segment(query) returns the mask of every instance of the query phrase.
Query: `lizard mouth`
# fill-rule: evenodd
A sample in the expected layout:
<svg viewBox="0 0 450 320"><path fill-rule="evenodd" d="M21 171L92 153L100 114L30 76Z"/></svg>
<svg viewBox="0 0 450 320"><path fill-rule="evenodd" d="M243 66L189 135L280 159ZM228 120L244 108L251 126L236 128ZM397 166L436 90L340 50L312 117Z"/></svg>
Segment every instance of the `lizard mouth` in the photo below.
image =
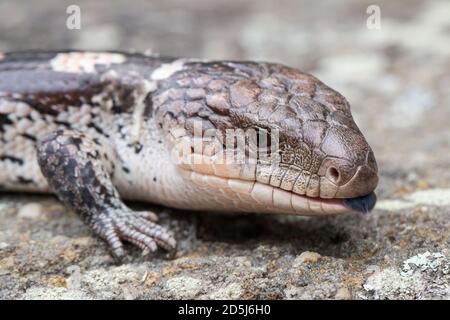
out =
<svg viewBox="0 0 450 320"><path fill-rule="evenodd" d="M208 201L212 191L214 199L218 209L246 212L274 213L298 215L307 215L311 216L320 215L334 215L353 211L366 213L374 208L376 201L376 197L373 192L365 196L354 198L329 198L311 197L299 194L266 184L255 181L250 181L237 178L222 177L189 170L182 169L181 172L183 176L192 182L199 188L204 191L204 201Z"/></svg>
<svg viewBox="0 0 450 320"><path fill-rule="evenodd" d="M188 152L180 154L179 150L185 150L175 148L172 152L172 156L181 172L188 187L193 186L195 194L190 196L197 197L196 208L203 209L214 209L224 211L270 213L274 213L311 216L316 215L332 215L351 212L367 213L375 207L376 197L371 184L366 184L363 178L367 175L357 173L365 172L363 166L358 167L352 178L343 185L339 186L325 176L293 169L289 167L275 166L271 164L266 164L247 162L242 163L230 161L216 162L216 158L208 153L204 154L194 152L189 148ZM353 182L350 189L346 186ZM340 192L343 186L344 192Z"/></svg>

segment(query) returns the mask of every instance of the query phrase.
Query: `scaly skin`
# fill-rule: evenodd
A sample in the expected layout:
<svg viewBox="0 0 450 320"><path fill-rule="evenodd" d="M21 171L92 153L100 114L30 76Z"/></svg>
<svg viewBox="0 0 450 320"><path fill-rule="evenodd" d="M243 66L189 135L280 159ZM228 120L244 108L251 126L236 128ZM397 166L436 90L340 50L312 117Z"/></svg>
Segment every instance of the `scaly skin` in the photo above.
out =
<svg viewBox="0 0 450 320"><path fill-rule="evenodd" d="M378 181L376 162L373 153L352 118L349 105L345 98L312 76L279 64L223 61L206 62L190 59L174 59L116 52L25 52L0 54L0 189L39 192L54 192L64 204L80 215L84 222L109 243L113 254L119 258L124 255L122 240L130 242L145 250L155 251L158 246L171 251L176 244L172 234L157 224L153 212L133 212L120 199L138 199L183 209L278 213L308 215L337 214L351 210L370 211L375 203L374 190ZM262 153L264 137L271 141L268 156ZM237 161L232 157L244 150L245 161ZM212 129L214 133L213 139L205 139ZM239 142L241 137L245 143L243 149Z"/></svg>

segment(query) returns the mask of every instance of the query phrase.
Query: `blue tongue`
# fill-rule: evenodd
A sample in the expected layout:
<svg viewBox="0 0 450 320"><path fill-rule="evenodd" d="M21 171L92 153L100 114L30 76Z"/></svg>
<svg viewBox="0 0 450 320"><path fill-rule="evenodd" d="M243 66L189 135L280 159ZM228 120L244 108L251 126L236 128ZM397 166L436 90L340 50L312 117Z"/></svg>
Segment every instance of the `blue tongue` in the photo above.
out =
<svg viewBox="0 0 450 320"><path fill-rule="evenodd" d="M374 207L376 203L377 199L375 193L373 192L365 196L354 198L350 198L344 199L343 203L346 207L358 212L367 213L371 211Z"/></svg>

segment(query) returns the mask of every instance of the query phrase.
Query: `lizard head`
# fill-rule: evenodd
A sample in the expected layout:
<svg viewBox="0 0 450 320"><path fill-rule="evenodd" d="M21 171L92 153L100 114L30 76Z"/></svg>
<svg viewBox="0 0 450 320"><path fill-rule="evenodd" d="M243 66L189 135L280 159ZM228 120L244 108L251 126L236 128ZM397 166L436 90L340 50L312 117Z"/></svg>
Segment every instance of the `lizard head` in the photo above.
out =
<svg viewBox="0 0 450 320"><path fill-rule="evenodd" d="M204 182L219 177L243 193L248 193L250 197L270 211L305 214L319 214L338 213L352 210L369 212L377 201L373 192L378 183L377 166L373 152L352 118L349 104L343 96L312 76L279 64L240 62L212 62L208 63L190 63L183 70L176 73L158 89L154 99L155 114L164 132L180 167ZM240 203L241 208L247 205Z"/></svg>

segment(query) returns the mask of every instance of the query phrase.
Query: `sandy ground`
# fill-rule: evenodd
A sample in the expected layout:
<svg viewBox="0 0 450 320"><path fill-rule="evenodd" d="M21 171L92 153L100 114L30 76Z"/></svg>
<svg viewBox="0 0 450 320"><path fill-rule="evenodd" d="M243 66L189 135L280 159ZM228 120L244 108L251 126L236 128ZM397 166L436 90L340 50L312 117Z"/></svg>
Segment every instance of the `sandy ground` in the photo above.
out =
<svg viewBox="0 0 450 320"><path fill-rule="evenodd" d="M161 252L151 257L143 257L131 247L128 259L121 265L114 264L104 243L92 235L73 213L68 212L52 197L2 194L0 200L0 298L160 299L171 298L358 299L450 299L450 34L450 1L376 1L381 9L381 30L368 30L366 8L375 1L320 1L312 6L312 1L213 1L207 0L187 1L74 1L44 0L32 6L26 1L0 1L0 51L35 48L148 49L168 55L210 58L264 60L281 62L312 73L343 94L350 101L355 119L373 148L380 168L379 201L375 210L369 215L350 214L337 217L311 218L252 215L230 217L215 214L183 212L157 207L162 223L178 233L179 250L175 257L167 257ZM78 4L82 11L82 30L65 29L67 4Z"/></svg>

